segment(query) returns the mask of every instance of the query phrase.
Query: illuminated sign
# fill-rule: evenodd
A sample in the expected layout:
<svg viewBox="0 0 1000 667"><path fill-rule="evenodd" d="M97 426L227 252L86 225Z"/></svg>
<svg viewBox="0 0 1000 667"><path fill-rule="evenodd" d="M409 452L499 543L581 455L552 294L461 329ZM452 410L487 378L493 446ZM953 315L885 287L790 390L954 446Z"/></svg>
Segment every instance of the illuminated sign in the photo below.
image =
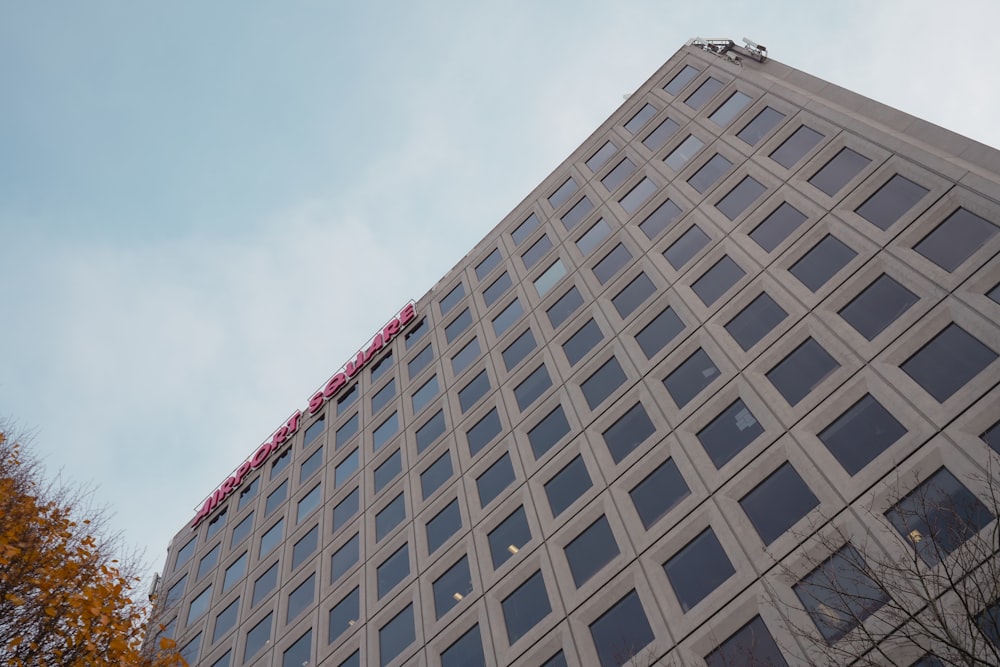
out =
<svg viewBox="0 0 1000 667"><path fill-rule="evenodd" d="M416 316L414 303L410 303L405 307L369 341L367 345L362 347L354 358L344 364L326 383L323 388L315 393L309 398L307 410L310 415L318 411L347 385L348 381L360 372L380 350L387 346ZM222 483L205 501L194 517L191 527L196 527L239 487L250 472L262 466L267 460L274 453L298 431L302 412L298 409L284 424Z"/></svg>

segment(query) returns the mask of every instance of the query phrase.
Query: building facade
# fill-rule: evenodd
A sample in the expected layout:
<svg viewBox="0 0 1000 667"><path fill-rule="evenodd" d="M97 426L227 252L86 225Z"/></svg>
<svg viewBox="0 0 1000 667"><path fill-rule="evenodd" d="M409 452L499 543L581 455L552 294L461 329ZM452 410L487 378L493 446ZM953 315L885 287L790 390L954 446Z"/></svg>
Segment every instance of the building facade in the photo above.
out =
<svg viewBox="0 0 1000 667"><path fill-rule="evenodd" d="M208 667L319 665L646 665L814 663L815 647L790 628L800 625L836 644L866 618L803 590L862 541L895 550L899 499L933 481L984 507L983 531L996 526L987 484L1000 465L1000 152L771 60L758 47L696 41L682 48L424 297L406 307L227 480L172 542L158 590L159 618L192 664ZM912 645L890 649L901 666L922 659ZM821 537L833 532L847 540L837 552Z"/></svg>

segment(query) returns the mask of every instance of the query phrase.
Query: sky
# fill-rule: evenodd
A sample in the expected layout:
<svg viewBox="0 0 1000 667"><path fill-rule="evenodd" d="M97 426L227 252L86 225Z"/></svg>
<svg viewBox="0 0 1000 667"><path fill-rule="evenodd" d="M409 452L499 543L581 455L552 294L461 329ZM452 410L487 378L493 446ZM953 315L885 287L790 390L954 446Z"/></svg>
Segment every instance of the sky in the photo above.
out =
<svg viewBox="0 0 1000 667"><path fill-rule="evenodd" d="M771 57L995 147L1000 145L1000 88L992 51L1000 6L995 0L878 0L736 2L633 1L461 2L196 2L102 1L69 3L0 1L0 311L9 318L0 329L0 415L30 433L49 473L94 489L94 500L112 515L110 526L144 554L150 571L161 568L169 542L206 496L410 299L419 299L690 37L752 39L767 46Z"/></svg>

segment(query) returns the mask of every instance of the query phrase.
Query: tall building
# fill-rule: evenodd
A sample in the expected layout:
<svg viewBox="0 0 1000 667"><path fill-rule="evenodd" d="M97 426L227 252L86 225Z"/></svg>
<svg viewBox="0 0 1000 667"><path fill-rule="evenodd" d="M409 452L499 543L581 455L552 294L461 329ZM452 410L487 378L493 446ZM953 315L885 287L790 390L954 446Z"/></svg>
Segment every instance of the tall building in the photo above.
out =
<svg viewBox="0 0 1000 667"><path fill-rule="evenodd" d="M851 633L871 610L847 610L802 591L862 548L897 549L893 527L926 544L935 540L894 519L905 499L931 483L986 509L988 475L1000 470L1000 152L767 58L761 47L695 39L682 48L423 297L401 310L314 393L221 484L172 542L158 590L160 619L194 666L490 665L744 664L750 659L808 665L815 648L789 628L797 618L832 645ZM921 659L912 645L886 648L901 665ZM835 529L850 540L834 551L817 537Z"/></svg>

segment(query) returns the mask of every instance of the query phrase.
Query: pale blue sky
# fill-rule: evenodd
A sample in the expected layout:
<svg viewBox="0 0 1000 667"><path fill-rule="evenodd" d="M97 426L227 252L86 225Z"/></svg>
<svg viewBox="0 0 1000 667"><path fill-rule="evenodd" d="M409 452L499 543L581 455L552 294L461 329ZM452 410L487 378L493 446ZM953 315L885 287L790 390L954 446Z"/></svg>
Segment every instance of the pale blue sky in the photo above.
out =
<svg viewBox="0 0 1000 667"><path fill-rule="evenodd" d="M394 2L115 2L57 3L0 1L0 307L9 320L0 330L0 413L33 430L50 469L98 487L97 498L116 512L113 525L159 569L170 537L193 515L193 508L406 300L420 297L689 37L750 37L768 46L772 57L994 146L1000 145L1000 90L991 53L1000 7L995 1L697 2ZM358 276L382 266L371 293L358 294Z"/></svg>

